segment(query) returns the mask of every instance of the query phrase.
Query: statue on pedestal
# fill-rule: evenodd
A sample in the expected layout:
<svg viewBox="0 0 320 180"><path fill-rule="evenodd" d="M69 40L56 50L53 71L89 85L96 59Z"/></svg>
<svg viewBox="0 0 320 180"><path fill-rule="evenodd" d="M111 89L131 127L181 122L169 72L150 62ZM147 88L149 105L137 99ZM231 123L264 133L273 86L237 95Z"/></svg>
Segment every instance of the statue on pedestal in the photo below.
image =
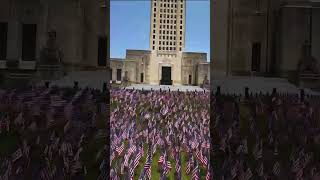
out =
<svg viewBox="0 0 320 180"><path fill-rule="evenodd" d="M202 88L207 88L209 85L209 81L207 76L206 74L202 83Z"/></svg>
<svg viewBox="0 0 320 180"><path fill-rule="evenodd" d="M48 35L47 40L46 46L41 49L40 54L40 64L47 65L57 65L61 63L62 61L62 52L58 47L56 41L56 32L54 31L49 31L47 35Z"/></svg>
<svg viewBox="0 0 320 180"><path fill-rule="evenodd" d="M61 67L62 59L62 52L60 48L58 46L56 40L56 32L54 31L49 31L47 35L47 42L45 46L41 49L40 54L40 59L38 63L37 69L39 73L39 78L43 80L53 80L61 78L63 74Z"/></svg>
<svg viewBox="0 0 320 180"><path fill-rule="evenodd" d="M207 76L206 74L203 81L203 85L208 85L209 83Z"/></svg>
<svg viewBox="0 0 320 180"><path fill-rule="evenodd" d="M309 73L316 74L320 73L319 68L319 64L316 59L312 56L311 51L311 45L310 43L306 41L303 45L302 48L302 55L301 59L300 59L298 64L298 68L297 68L299 73Z"/></svg>

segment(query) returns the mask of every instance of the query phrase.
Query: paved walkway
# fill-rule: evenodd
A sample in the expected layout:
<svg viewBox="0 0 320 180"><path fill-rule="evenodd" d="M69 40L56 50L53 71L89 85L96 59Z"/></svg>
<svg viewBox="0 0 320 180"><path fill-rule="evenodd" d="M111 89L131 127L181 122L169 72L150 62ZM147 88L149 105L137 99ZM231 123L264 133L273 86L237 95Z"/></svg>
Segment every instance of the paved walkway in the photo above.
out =
<svg viewBox="0 0 320 180"><path fill-rule="evenodd" d="M162 85L153 85L137 84L133 84L130 86L126 88L129 89L134 89L143 90L141 89L148 90L164 90L168 91L170 88L170 91L184 91L182 92L191 91L204 91L206 90L197 86L181 86L183 85L178 86ZM207 89L206 91L208 91Z"/></svg>
<svg viewBox="0 0 320 180"><path fill-rule="evenodd" d="M288 82L287 79L281 78L276 78L254 77L245 77L241 76L243 77L227 77L214 80L211 81L211 87L215 92L217 88L217 86L220 86L222 92L233 94L241 94L243 95L245 91L245 88L248 87L250 92L255 93L260 93L258 92L267 93L272 93L273 88L277 88L277 92L282 93L299 94L300 92L300 88ZM305 89L305 93L307 94L314 95L320 95L320 92L316 92L309 89Z"/></svg>
<svg viewBox="0 0 320 180"><path fill-rule="evenodd" d="M290 83L286 79L280 78L251 77L236 76L232 77L222 77L215 79L211 81L211 90L216 91L217 86L221 86L221 91L225 93L236 94L244 94L245 87L249 87L249 91L253 93L257 93L261 92L263 93L272 92L273 88L277 88L277 92L284 93L299 94L300 88ZM99 71L80 71L72 72L68 75L59 80L52 82L52 85L57 85L62 86L73 87L74 81L78 81L81 88L85 87L89 87L93 88L102 89L103 83L108 82L109 76L109 72L101 70ZM159 90L161 89L164 90L178 91L178 89L181 91L203 91L205 90L197 86L176 86L158 85L154 85L134 84L126 88L132 89ZM316 92L309 89L305 89L305 94L316 95L320 95L320 92ZM43 85L44 81L39 84Z"/></svg>
<svg viewBox="0 0 320 180"><path fill-rule="evenodd" d="M105 82L110 82L108 81L109 77L109 73L106 71L101 70L97 71L78 71L72 72L66 76L59 80L52 81L51 84L51 85L55 85L67 87L73 87L74 83L74 81L78 81L79 83L79 87L82 88L88 87L102 90L103 84ZM45 82L40 82L40 85L43 85L44 83Z"/></svg>

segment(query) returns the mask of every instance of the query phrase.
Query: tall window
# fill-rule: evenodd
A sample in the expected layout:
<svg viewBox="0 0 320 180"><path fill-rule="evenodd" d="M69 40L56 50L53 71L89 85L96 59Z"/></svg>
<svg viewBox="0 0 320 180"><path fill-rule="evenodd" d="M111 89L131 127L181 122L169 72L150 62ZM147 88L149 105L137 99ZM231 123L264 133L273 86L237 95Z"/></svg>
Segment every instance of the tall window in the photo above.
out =
<svg viewBox="0 0 320 180"><path fill-rule="evenodd" d="M7 41L8 27L8 23L0 23L0 60L5 60L7 57Z"/></svg>
<svg viewBox="0 0 320 180"><path fill-rule="evenodd" d="M121 79L122 69L117 69L117 81L121 81Z"/></svg>
<svg viewBox="0 0 320 180"><path fill-rule="evenodd" d="M258 72L260 71L260 67L261 53L261 43L259 42L254 42L252 45L252 63L251 70L254 71Z"/></svg>
<svg viewBox="0 0 320 180"><path fill-rule="evenodd" d="M140 76L140 80L142 84L144 81L144 73L141 73Z"/></svg>
<svg viewBox="0 0 320 180"><path fill-rule="evenodd" d="M98 66L106 66L107 56L107 38L105 37L99 37L98 44Z"/></svg>
<svg viewBox="0 0 320 180"><path fill-rule="evenodd" d="M29 61L36 60L36 40L37 28L36 24L23 24L22 29L22 60Z"/></svg>

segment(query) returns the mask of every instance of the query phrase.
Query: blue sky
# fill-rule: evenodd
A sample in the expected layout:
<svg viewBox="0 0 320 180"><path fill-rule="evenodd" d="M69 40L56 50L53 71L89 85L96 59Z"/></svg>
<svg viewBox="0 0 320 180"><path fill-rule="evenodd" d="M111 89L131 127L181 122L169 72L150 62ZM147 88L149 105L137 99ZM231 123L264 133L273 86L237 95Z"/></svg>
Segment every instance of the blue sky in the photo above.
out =
<svg viewBox="0 0 320 180"><path fill-rule="evenodd" d="M150 17L150 8L151 4L149 0L111 0L110 5L110 52L111 58L124 58L125 56L126 49L136 49L149 50ZM207 58L209 62L210 54L210 0L188 0L186 7L186 38L185 51L198 52L204 52L208 53Z"/></svg>

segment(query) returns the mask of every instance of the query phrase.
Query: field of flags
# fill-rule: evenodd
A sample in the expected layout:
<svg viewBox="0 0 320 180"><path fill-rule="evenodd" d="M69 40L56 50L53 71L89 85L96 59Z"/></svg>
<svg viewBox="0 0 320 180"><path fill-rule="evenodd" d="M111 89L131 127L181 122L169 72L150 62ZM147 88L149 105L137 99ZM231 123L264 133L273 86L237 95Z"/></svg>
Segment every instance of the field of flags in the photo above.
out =
<svg viewBox="0 0 320 180"><path fill-rule="evenodd" d="M143 179L184 179L212 179L209 158L210 145L209 122L210 118L209 111L209 93L205 92L188 92L146 91L117 89L111 89L111 113L110 120L111 130L110 134L111 138L110 167L111 165L110 179Z"/></svg>
<svg viewBox="0 0 320 180"><path fill-rule="evenodd" d="M51 179L63 180L68 179L106 179L108 172L105 160L106 148L106 135L105 122L107 109L105 96L102 92L91 89L62 88L54 87L47 88L43 87L37 88L30 88L11 90L0 90L0 180L38 179L44 180Z"/></svg>
<svg viewBox="0 0 320 180"><path fill-rule="evenodd" d="M212 149L213 155L213 175L214 179L239 179L243 180L254 179L297 179L320 180L320 174L320 100L319 96L306 96L303 98L296 95L281 94L267 95L258 94L245 97L233 96L217 96L211 99L212 109L211 120L213 120L212 137L213 145Z"/></svg>
<svg viewBox="0 0 320 180"><path fill-rule="evenodd" d="M320 180L320 96L308 96L300 97L296 95L280 94L259 94L242 96L218 94L210 96L209 92L147 91L111 88L110 93L110 104L106 103L107 93L92 89L44 87L10 90L0 90L0 180L31 179L96 179L100 180L111 179L117 180L128 179L132 180L159 179L195 180L228 179L252 180L259 179L297 179ZM106 145L108 132L104 126L110 114L110 146ZM110 163L105 160L110 147Z"/></svg>

